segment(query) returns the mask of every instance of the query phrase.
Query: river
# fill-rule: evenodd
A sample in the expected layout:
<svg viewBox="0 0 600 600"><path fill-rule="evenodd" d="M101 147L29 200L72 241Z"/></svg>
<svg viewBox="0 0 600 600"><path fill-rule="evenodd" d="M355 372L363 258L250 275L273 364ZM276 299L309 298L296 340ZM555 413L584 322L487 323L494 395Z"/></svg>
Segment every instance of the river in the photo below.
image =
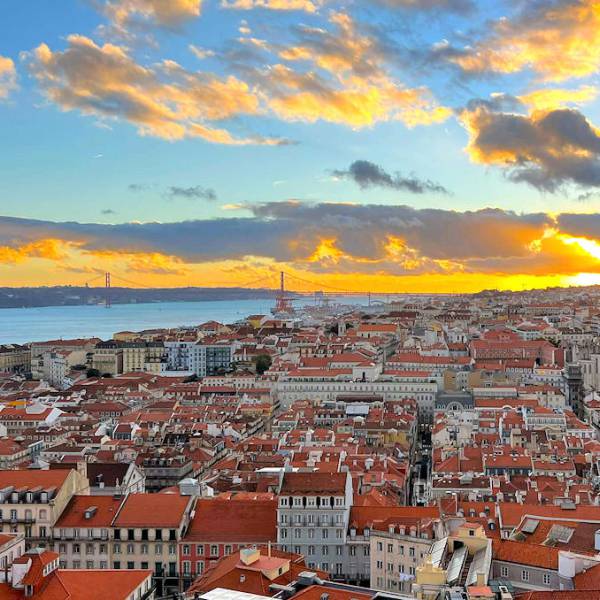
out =
<svg viewBox="0 0 600 600"><path fill-rule="evenodd" d="M97 337L104 339L112 338L113 333L124 330L139 330L152 328L196 325L211 320L228 323L237 321L251 314L268 314L275 303L270 299L251 300L149 303L131 304L117 304L108 309L100 305L62 306L6 309L0 309L0 344L11 343L22 343L62 338Z"/></svg>

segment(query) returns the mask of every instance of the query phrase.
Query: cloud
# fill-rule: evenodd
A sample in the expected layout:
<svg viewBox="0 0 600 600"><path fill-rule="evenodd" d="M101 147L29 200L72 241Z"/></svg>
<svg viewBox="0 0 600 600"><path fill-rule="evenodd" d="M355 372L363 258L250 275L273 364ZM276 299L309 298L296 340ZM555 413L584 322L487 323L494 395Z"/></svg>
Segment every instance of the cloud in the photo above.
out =
<svg viewBox="0 0 600 600"><path fill-rule="evenodd" d="M0 245L0 263L9 264L14 264L21 263L32 258L41 258L56 261L64 259L66 255L64 248L67 245L62 240L49 238L42 238L37 240L28 242L23 244L9 245Z"/></svg>
<svg viewBox="0 0 600 600"><path fill-rule="evenodd" d="M269 108L280 118L289 121L315 122L321 120L358 128L370 126L383 121L398 120L410 126L444 122L451 114L450 109L440 106L426 87L410 88L397 81L387 69L387 56L375 35L363 31L348 14L332 12L329 18L330 28L296 27L297 43L279 48L278 57L282 62L254 71L254 77L260 87L267 95Z"/></svg>
<svg viewBox="0 0 600 600"><path fill-rule="evenodd" d="M371 0L377 3L393 8L399 8L418 11L446 11L460 13L470 13L475 7L473 0Z"/></svg>
<svg viewBox="0 0 600 600"><path fill-rule="evenodd" d="M211 73L189 72L173 61L167 61L148 67L136 63L124 47L111 44L97 45L89 38L79 35L70 35L66 50L53 52L46 44L40 44L29 57L29 69L47 98L65 111L75 110L100 119L116 119L128 121L135 126L141 135L149 135L169 140L198 137L213 143L236 145L258 144L277 145L281 140L256 136L241 138L236 137L226 129L213 125L240 115L253 115L259 113L259 99L246 83L232 76L221 78Z"/></svg>
<svg viewBox="0 0 600 600"><path fill-rule="evenodd" d="M18 247L48 238L59 239L85 253L159 254L176 257L185 263L199 263L260 257L278 262L299 264L316 271L328 266L314 257L329 257L329 271L352 269L364 272L378 271L400 273L407 271L409 265L417 265L410 271L425 272L434 265L436 269L459 264L468 270L470 261L500 260L506 267L533 254L532 247L555 222L545 214L519 214L491 209L462 213L448 210L418 209L402 206L330 204L307 204L295 201L246 206L252 216L241 218L222 218L171 223L127 223L112 225L97 223L57 223L5 217L0 218L0 245Z"/></svg>
<svg viewBox="0 0 600 600"><path fill-rule="evenodd" d="M200 16L203 0L108 0L102 10L116 27L123 28L142 23L169 28L175 28L187 21Z"/></svg>
<svg viewBox="0 0 600 600"><path fill-rule="evenodd" d="M504 169L510 179L516 182L525 182L541 190L554 192L564 184L574 184L584 187L600 187L600 133L578 110L564 108L555 110L535 111L528 115L509 113L493 112L482 106L462 111L461 118L469 133L468 155L474 162L498 166Z"/></svg>
<svg viewBox="0 0 600 600"><path fill-rule="evenodd" d="M17 75L14 63L12 59L0 55L0 100L8 98L10 93L17 89Z"/></svg>
<svg viewBox="0 0 600 600"><path fill-rule="evenodd" d="M514 73L531 68L543 81L562 81L573 78L585 77L596 73L600 60L600 13L597 0L547 0L521 3L525 7L515 18L501 18L492 25L490 32L479 42L466 48L446 52L449 59L468 73Z"/></svg>
<svg viewBox="0 0 600 600"><path fill-rule="evenodd" d="M428 179L424 180L412 175L408 177L404 177L399 173L391 174L386 171L380 166L366 160L357 160L352 163L347 170L334 170L333 173L336 177L340 177L350 179L357 183L361 189L376 187L388 188L400 191L407 191L416 194L422 194L426 192L449 194L449 191L443 186Z"/></svg>
<svg viewBox="0 0 600 600"><path fill-rule="evenodd" d="M203 48L193 44L190 44L188 47L191 52L197 58L201 60L211 57L215 55L214 51L209 49Z"/></svg>
<svg viewBox="0 0 600 600"><path fill-rule="evenodd" d="M196 186L187 187L175 186L170 186L167 191L167 195L171 197L177 197L189 199L201 199L211 201L217 201L217 193L212 189L203 187L198 185Z"/></svg>
<svg viewBox="0 0 600 600"><path fill-rule="evenodd" d="M249 10L259 8L263 8L272 10L291 11L303 11L311 13L315 12L321 7L325 0L221 0L221 6L228 9Z"/></svg>
<svg viewBox="0 0 600 600"><path fill-rule="evenodd" d="M137 183L133 183L128 185L128 190L135 193L140 192L142 192L148 190L151 186L147 184Z"/></svg>
<svg viewBox="0 0 600 600"><path fill-rule="evenodd" d="M477 275L482 283L486 277L574 277L581 273L600 273L600 213L547 215L542 213L518 213L497 209L458 212L453 210L419 209L403 206L314 203L291 201L245 206L251 216L243 218L220 218L170 223L130 223L115 224L38 221L0 216L0 258L6 265L17 264L24 269L23 263L32 258L46 258L64 266L66 252L75 267L106 265L119 273L121 268L158 275L183 275L203 267L214 269L216 264L231 268L253 264L273 269L288 268L336 277L341 275L358 276Z"/></svg>

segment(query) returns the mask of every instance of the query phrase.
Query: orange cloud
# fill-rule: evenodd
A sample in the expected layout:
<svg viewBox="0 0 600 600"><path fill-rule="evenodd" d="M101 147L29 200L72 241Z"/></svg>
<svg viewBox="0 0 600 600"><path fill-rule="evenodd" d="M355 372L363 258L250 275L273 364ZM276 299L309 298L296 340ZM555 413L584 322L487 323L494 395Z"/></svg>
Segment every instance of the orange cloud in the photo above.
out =
<svg viewBox="0 0 600 600"><path fill-rule="evenodd" d="M0 100L8 97L10 93L16 89L17 87L16 71L14 63L12 59L0 55Z"/></svg>
<svg viewBox="0 0 600 600"><path fill-rule="evenodd" d="M34 50L29 64L30 70L48 98L66 111L74 110L103 119L124 119L134 124L142 135L150 135L176 141L185 137L199 137L213 143L230 144L277 144L280 140L256 137L237 138L227 130L213 124L243 114L258 114L259 101L255 92L244 82L232 76L221 78L211 73L191 72L170 60L148 68L136 63L125 48L109 43L99 46L85 36L73 35L68 38L69 46L63 51L54 52L44 43Z"/></svg>
<svg viewBox="0 0 600 600"><path fill-rule="evenodd" d="M597 0L581 0L577 2L539 3L526 4L525 12L516 19L502 19L497 22L490 36L470 50L458 54L450 59L466 71L483 72L514 73L530 67L537 72L543 81L561 81L576 77L584 77L596 73L600 60L600 6Z"/></svg>
<svg viewBox="0 0 600 600"><path fill-rule="evenodd" d="M56 239L42 239L37 241L17 246L0 246L0 263L9 264L18 264L32 258L40 258L55 261L60 261L66 257L65 248L71 245L70 243Z"/></svg>
<svg viewBox="0 0 600 600"><path fill-rule="evenodd" d="M105 10L106 14L117 27L126 27L136 18L161 26L171 27L179 25L187 20L199 17L203 0L110 0L106 3Z"/></svg>
<svg viewBox="0 0 600 600"><path fill-rule="evenodd" d="M221 0L221 6L225 8L243 10L249 10L257 8L264 8L272 10L293 11L303 11L313 13L317 11L322 5L325 0Z"/></svg>

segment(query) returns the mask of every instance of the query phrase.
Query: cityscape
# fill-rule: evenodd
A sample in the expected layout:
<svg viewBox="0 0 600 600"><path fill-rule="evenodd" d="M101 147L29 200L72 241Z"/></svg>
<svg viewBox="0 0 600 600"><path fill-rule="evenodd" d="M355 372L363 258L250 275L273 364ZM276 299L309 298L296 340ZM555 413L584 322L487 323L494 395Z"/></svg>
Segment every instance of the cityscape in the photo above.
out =
<svg viewBox="0 0 600 600"><path fill-rule="evenodd" d="M600 0L2 0L0 23L0 600L600 600Z"/></svg>

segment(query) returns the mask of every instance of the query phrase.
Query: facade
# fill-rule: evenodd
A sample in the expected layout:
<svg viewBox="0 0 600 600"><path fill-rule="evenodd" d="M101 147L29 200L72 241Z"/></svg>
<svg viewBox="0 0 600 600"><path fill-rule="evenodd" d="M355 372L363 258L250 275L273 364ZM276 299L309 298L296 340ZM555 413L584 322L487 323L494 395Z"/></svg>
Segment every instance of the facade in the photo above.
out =
<svg viewBox="0 0 600 600"><path fill-rule="evenodd" d="M16 533L24 535L27 546L47 546L51 541L53 527L74 494L86 494L89 488L87 480L76 470L51 470L45 471L23 470L0 471L0 507L2 522L2 533Z"/></svg>
<svg viewBox="0 0 600 600"><path fill-rule="evenodd" d="M123 349L122 344L117 341L111 340L110 341L102 342L96 345L92 355L91 367L97 370L102 374L109 374L113 377L123 373Z"/></svg>
<svg viewBox="0 0 600 600"><path fill-rule="evenodd" d="M353 496L352 481L349 473L289 472L284 472L280 493L277 514L277 540L281 549L305 556L309 567L328 571L341 578L345 574L346 550L346 542Z"/></svg>
<svg viewBox="0 0 600 600"><path fill-rule="evenodd" d="M315 376L310 374L290 376L283 376L277 383L275 387L276 396L283 408L289 408L294 401L308 399L316 400L322 403L335 401L339 398L374 396L378 396L383 400L400 400L410 398L416 398L419 412L432 417L438 387L437 383L421 382L403 382L386 380L384 376L373 381L358 381L346 376L336 379L333 374L323 373Z"/></svg>
<svg viewBox="0 0 600 600"><path fill-rule="evenodd" d="M184 496L176 492L160 494L132 494L126 497L112 522L112 569L152 569L159 596L179 590L178 545L184 537L188 527L195 500L194 496Z"/></svg>
<svg viewBox="0 0 600 600"><path fill-rule="evenodd" d="M0 346L0 372L23 373L31 372L31 352L29 347L16 344L5 344Z"/></svg>
<svg viewBox="0 0 600 600"><path fill-rule="evenodd" d="M226 493L213 498L199 498L195 506L194 514L187 532L179 545L179 556L180 572L186 583L190 583L195 578L200 576L222 558L250 546L264 546L277 541L277 501L274 494L268 493Z"/></svg>

